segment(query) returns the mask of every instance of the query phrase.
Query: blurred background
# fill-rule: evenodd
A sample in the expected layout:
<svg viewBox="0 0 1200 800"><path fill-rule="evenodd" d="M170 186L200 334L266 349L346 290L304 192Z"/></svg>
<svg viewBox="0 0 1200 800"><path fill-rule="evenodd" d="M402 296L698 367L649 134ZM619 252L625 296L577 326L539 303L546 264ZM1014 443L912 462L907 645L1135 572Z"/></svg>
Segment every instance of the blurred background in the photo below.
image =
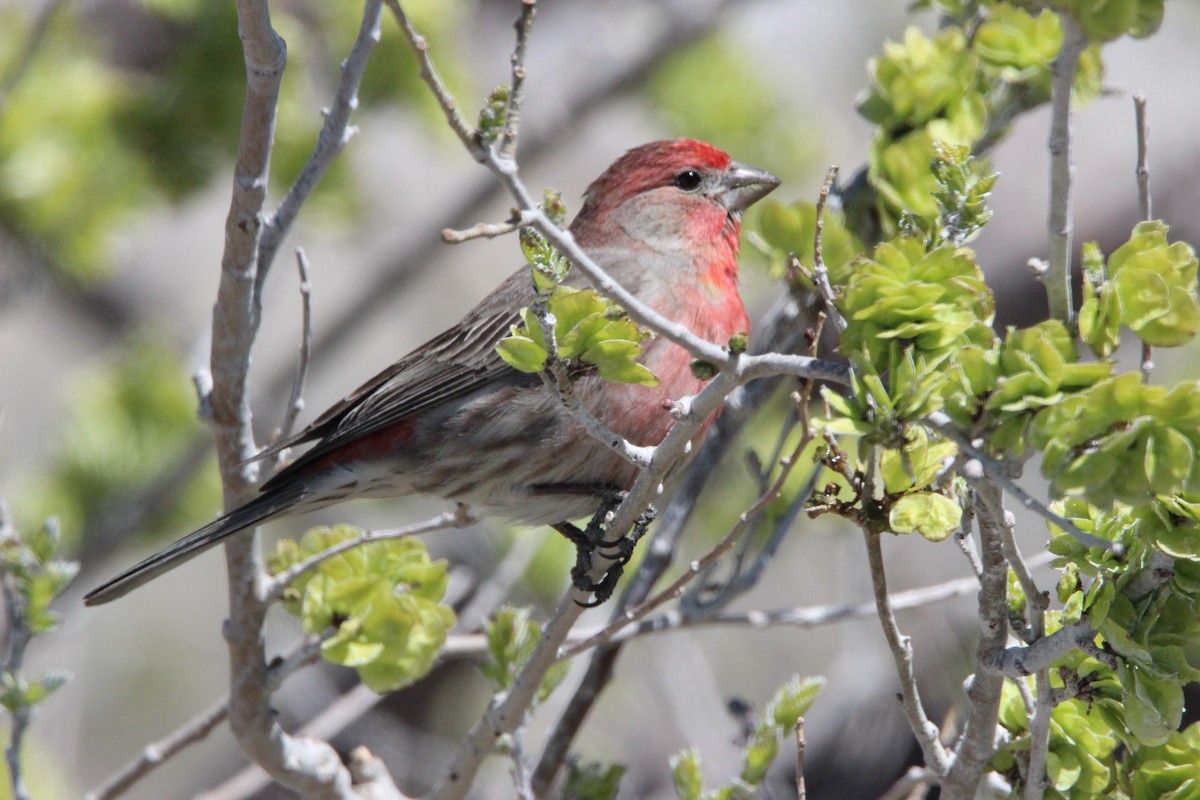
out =
<svg viewBox="0 0 1200 800"><path fill-rule="evenodd" d="M211 319L245 82L233 4L183 0L94 0L85 4L0 0L0 494L25 530L54 514L83 571L59 605L65 628L35 643L28 670L68 668L76 677L46 704L26 747L38 798L75 797L219 698L228 686L221 624L226 608L223 558L212 552L117 603L84 612L79 597L94 584L210 518L220 506L217 473L189 377L207 362ZM785 179L774 200L815 199L829 163L851 176L863 163L874 128L854 112L870 58L911 24L933 31L935 15L909 12L906 0L758 0L743 3L544 0L531 39L520 159L527 184L558 188L573 211L586 184L626 148L666 135L702 138ZM445 128L388 16L364 84L355 137L306 208L268 278L252 379L260 443L281 423L296 365L302 318L292 248L304 246L312 265L314 349L302 423L467 310L522 261L514 237L444 246L440 230L507 218L509 203ZM694 744L712 786L736 774L741 722L724 710L734 697L758 708L791 675L826 675L830 684L807 717L809 797L876 797L917 755L896 703L892 663L875 620L868 618L815 629L707 629L650 637L632 644L574 748L587 758L628 764L622 797L672 797L668 756ZM1171 1L1162 31L1147 42L1122 39L1104 50L1108 93L1076 112L1076 242L1096 239L1107 252L1125 240L1137 217L1133 91L1149 96L1154 211L1180 239L1200 244L1200 83L1200 5ZM1001 176L993 197L995 218L974 244L997 298L998 326L1044 318L1045 296L1024 265L1045 252L1047 110L1024 114L990 158ZM451 659L423 682L385 698L334 738L340 748L362 743L385 758L405 791L427 789L486 703L491 689L468 662ZM274 5L275 25L290 46L273 164L275 203L307 157L362 11L355 3L288 0ZM493 86L508 80L516 0L422 0L406 4L464 109L472 113ZM773 609L870 600L870 584L859 533L835 524L802 520L786 538L764 580L734 608ZM480 582L502 561L518 570L511 600L544 610L564 588L573 554L549 531L514 531L484 523L430 538L463 586ZM938 720L956 700L975 645L968 600L902 613L901 624L914 637L926 700ZM247 763L223 726L132 790L135 798L190 797L237 774ZM904 590L970 574L958 549L912 538L886 541L893 590ZM315 666L293 677L276 699L281 720L290 730L326 708L355 683L350 670ZM741 454L731 455L728 482L710 496L679 561L703 552L753 494ZM274 525L270 533L293 535L321 520L384 527L424 519L445 504L412 500L340 506L332 515ZM750 251L742 265L747 304L762 313L781 290ZM475 786L479 798L512 796L507 763L496 758ZM536 752L569 690L570 680L535 718L525 746ZM298 638L295 620L278 612L266 634L275 652ZM1194 349L1158 359L1164 377L1189 375ZM1046 535L1040 521L1020 518L1022 540L1035 552ZM776 767L776 796L788 797L790 757ZM255 796L287 796L269 787Z"/></svg>

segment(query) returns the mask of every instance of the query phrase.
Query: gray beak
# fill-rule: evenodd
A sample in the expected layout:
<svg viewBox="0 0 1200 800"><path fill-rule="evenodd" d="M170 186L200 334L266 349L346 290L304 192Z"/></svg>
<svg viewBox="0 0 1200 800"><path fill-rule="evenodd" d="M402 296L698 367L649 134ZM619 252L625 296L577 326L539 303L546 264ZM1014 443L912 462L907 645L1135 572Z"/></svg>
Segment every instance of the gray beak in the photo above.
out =
<svg viewBox="0 0 1200 800"><path fill-rule="evenodd" d="M775 189L780 183L779 179L765 171L735 161L730 163L723 180L724 190L720 196L720 201L731 213L739 214Z"/></svg>

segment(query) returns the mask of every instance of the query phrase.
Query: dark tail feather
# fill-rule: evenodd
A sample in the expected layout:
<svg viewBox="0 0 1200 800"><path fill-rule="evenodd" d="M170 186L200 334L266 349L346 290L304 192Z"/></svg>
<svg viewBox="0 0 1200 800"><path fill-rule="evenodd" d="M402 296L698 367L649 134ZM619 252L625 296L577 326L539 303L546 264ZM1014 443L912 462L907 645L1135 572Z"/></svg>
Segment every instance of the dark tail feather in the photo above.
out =
<svg viewBox="0 0 1200 800"><path fill-rule="evenodd" d="M112 601L217 544L226 537L266 520L294 505L303 489L302 485L298 484L262 494L240 507L179 540L88 593L84 598L85 605L94 606Z"/></svg>

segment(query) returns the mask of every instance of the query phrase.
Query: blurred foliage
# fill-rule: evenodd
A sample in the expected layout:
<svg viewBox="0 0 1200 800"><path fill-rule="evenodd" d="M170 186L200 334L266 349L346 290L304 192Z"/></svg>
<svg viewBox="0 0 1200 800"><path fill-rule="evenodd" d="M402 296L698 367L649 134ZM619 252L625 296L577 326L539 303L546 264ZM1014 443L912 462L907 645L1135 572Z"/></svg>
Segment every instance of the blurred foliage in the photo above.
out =
<svg viewBox="0 0 1200 800"><path fill-rule="evenodd" d="M658 113L671 134L721 143L722 148L748 163L768 165L779 174L795 173L815 159L816 143L807 137L812 129L790 111L791 106L781 102L777 93L741 46L727 41L720 35L712 35L670 56L650 77L645 88L650 107Z"/></svg>
<svg viewBox="0 0 1200 800"><path fill-rule="evenodd" d="M107 253L111 233L135 213L165 202L181 202L219 176L236 154L245 87L245 70L233 4L189 0L158 0L133 7L142 36L100 39L89 9L68 4L56 14L45 40L0 115L0 226L42 254L61 277L86 282L102 280L111 268ZM347 53L359 26L360 4L342 2L278 8L273 20L282 37L293 44L281 90L272 172L273 187L281 192L297 174L310 154L321 122L320 109L330 103L339 61ZM384 44L376 49L359 94L362 102L376 106L399 100L427 110L432 129L444 132L410 53L392 26L385 26ZM348 164L344 158L333 164L309 210L352 219L359 199L349 181ZM459 0L414 0L405 8L427 36L436 40L459 23ZM11 67L29 32L31 8L7 7L0 30L0 72ZM458 80L452 66L447 79Z"/></svg>
<svg viewBox="0 0 1200 800"><path fill-rule="evenodd" d="M114 512L114 506L129 501L129 496L164 475L196 442L203 429L196 417L194 389L180 369L176 355L161 338L148 333L132 338L110 366L74 381L66 414L50 466L24 484L14 511L23 524L53 514L60 520L65 540L75 546L88 523ZM203 469L190 482L189 491L180 493L178 502L160 511L145 529L149 533L177 532L219 507L219 483L216 469Z"/></svg>
<svg viewBox="0 0 1200 800"><path fill-rule="evenodd" d="M380 694L402 688L429 673L456 618L452 609L441 603L448 584L447 561L432 561L423 542L414 538L370 541L329 558L292 580L283 598L284 607L301 619L303 629L309 633L333 632L321 645L322 654L327 661L356 669L363 683ZM278 574L345 541L361 537L366 531L349 526L310 528L299 541L285 539L278 542L268 564L273 574Z"/></svg>
<svg viewBox="0 0 1200 800"><path fill-rule="evenodd" d="M797 676L778 690L761 712L747 720L748 726L746 734L741 741L743 764L741 773L728 784L714 791L704 792L699 753L694 750L687 750L671 758L671 766L676 796L682 800L747 800L758 795L758 787L762 784L784 741L793 736L797 724L814 702L825 684L825 679L819 677L802 679Z"/></svg>

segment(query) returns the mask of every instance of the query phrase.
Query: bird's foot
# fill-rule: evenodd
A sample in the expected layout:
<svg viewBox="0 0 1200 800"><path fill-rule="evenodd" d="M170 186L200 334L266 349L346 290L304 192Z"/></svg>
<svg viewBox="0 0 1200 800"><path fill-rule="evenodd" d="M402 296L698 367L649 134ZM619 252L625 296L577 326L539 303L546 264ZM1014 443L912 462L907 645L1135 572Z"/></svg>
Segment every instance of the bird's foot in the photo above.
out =
<svg viewBox="0 0 1200 800"><path fill-rule="evenodd" d="M567 522L552 526L576 545L576 562L571 573L573 586L579 590L593 595L592 601L579 604L588 608L600 605L610 598L623 572L625 566L632 557L637 543L657 514L653 506L649 506L635 523L629 535L610 540L604 538L614 510L624 499L627 493L619 490L609 490L606 494L603 504L583 531ZM613 562L598 582L592 579L593 555L598 552Z"/></svg>

